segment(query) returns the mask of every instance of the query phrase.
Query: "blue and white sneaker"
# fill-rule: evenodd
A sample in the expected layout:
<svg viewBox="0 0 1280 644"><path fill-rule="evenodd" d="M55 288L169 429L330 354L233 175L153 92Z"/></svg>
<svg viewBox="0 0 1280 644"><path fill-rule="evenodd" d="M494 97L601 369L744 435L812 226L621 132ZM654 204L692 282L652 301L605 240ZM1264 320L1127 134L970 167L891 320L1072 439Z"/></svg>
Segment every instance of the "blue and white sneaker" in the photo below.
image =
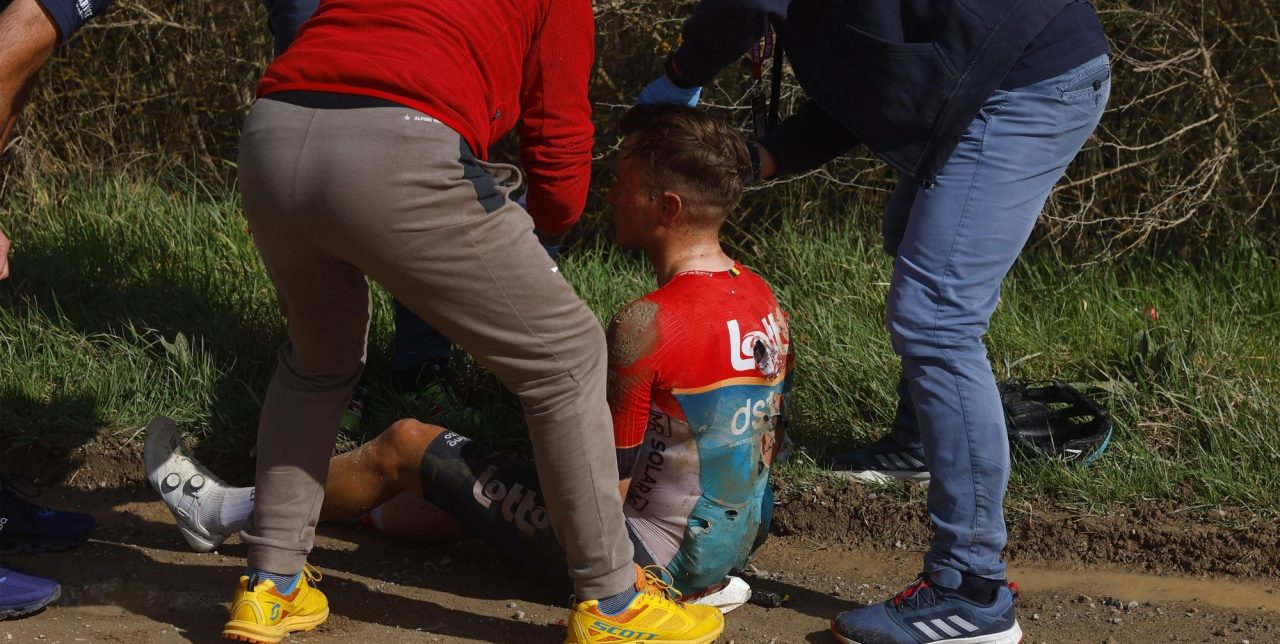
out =
<svg viewBox="0 0 1280 644"><path fill-rule="evenodd" d="M984 606L971 601L958 593L934 586L927 575L921 575L896 596L885 602L842 613L832 620L832 631L838 641L847 644L1020 644L1023 635L1016 619L1013 593L1007 585L1000 586L992 605Z"/></svg>
<svg viewBox="0 0 1280 644"><path fill-rule="evenodd" d="M26 615L38 611L58 598L61 590L59 584L51 580L22 573L0 566L0 620Z"/></svg>
<svg viewBox="0 0 1280 644"><path fill-rule="evenodd" d="M891 435L887 435L868 446L836 456L828 461L827 466L829 470L846 475L855 480L872 483L885 483L897 480L909 480L927 486L931 477L926 465L923 449L918 447L903 447Z"/></svg>

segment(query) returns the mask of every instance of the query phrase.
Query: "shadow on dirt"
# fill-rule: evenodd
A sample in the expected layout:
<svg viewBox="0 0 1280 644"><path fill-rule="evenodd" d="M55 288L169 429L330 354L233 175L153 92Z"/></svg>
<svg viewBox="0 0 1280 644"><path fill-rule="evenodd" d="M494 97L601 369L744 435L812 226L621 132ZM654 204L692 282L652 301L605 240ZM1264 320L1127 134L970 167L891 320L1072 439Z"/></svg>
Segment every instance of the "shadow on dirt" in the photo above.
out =
<svg viewBox="0 0 1280 644"><path fill-rule="evenodd" d="M851 602L829 594L820 593L813 590L776 579L753 576L747 576L746 579L755 592L765 591L777 595L784 595L790 598L785 605L786 609L797 611L816 617L829 618L839 612L860 607L862 604Z"/></svg>
<svg viewBox="0 0 1280 644"><path fill-rule="evenodd" d="M177 530L148 489L83 491L60 488L41 501L67 508L88 508L100 522L89 544L70 552L10 557L5 562L32 573L57 579L64 587L60 606L93 607L95 611L137 615L174 628L194 642L216 642L237 577L243 572L245 547L235 542L208 554L190 553ZM564 604L565 597L553 597L532 574L516 573L479 542L468 542L438 547L409 546L343 525L325 525L310 561L326 574L319 585L338 614L318 632L339 638L352 621L491 642L551 642L563 637L564 625L495 617L446 607L432 601L403 596L403 587L420 588L481 601L505 601L515 597L532 602ZM159 560L145 549L163 551Z"/></svg>

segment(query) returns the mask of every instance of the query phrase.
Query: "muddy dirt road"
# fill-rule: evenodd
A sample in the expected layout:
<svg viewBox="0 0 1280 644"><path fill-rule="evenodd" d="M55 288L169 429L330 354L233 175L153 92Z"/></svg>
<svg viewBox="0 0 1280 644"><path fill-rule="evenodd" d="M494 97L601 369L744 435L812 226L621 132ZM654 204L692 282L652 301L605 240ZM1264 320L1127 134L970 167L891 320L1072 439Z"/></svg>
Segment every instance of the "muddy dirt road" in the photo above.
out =
<svg viewBox="0 0 1280 644"><path fill-rule="evenodd" d="M189 553L166 509L142 487L121 491L87 492L64 489L47 490L42 502L94 513L100 524L91 543L68 553L4 558L6 564L59 579L65 588L62 601L45 612L23 619L0 622L0 642L215 642L225 616L233 585L244 564L244 547L231 542L214 554ZM291 636L287 642L516 642L526 644L561 642L566 599L541 589L533 575L495 559L487 547L473 541L446 547L418 547L392 542L366 532L333 525L323 531L311 560L326 574L320 587L329 595L335 616L314 633ZM1280 642L1280 582L1263 578L1195 578L1136 574L1114 569L1046 565L1020 566L1015 559L1010 573L1023 589L1018 611L1028 642ZM878 551L849 546L832 547L795 537L773 538L757 555L749 581L757 587L790 594L793 601L784 608L766 609L748 605L729 615L722 642L752 643L831 642L826 623L835 612L885 598L918 570L918 553L907 550Z"/></svg>

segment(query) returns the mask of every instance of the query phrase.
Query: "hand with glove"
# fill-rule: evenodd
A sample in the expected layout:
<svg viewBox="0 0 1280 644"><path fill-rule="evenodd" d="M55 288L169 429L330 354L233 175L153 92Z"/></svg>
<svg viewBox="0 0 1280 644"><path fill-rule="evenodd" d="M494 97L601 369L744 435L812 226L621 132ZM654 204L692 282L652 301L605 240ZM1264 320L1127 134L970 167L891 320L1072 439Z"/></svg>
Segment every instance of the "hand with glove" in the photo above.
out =
<svg viewBox="0 0 1280 644"><path fill-rule="evenodd" d="M637 105L675 104L690 107L696 107L700 98L701 86L682 87L672 80L672 73L678 75L673 66L669 61L667 70L643 89L637 99Z"/></svg>
<svg viewBox="0 0 1280 644"><path fill-rule="evenodd" d="M668 76L664 73L645 87L638 96L637 105L671 104L684 105L690 107L696 107L700 98L701 87L683 88L679 87L672 82Z"/></svg>

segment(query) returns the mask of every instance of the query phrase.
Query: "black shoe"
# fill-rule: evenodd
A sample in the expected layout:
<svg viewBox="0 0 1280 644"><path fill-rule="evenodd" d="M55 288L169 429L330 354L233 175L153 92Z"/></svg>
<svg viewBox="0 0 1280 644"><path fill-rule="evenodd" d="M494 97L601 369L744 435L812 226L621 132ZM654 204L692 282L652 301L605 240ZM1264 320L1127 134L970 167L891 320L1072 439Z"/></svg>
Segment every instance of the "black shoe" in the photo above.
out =
<svg viewBox="0 0 1280 644"><path fill-rule="evenodd" d="M864 482L883 483L895 480L908 480L927 485L931 477L926 465L922 447L905 447L896 442L890 434L863 448L839 455L830 460L827 466L829 470L845 473L852 478Z"/></svg>
<svg viewBox="0 0 1280 644"><path fill-rule="evenodd" d="M40 494L38 488L29 493L20 493L15 487L12 479L0 479L0 554L29 553L43 553L69 549L84 544L95 523L93 517L84 513L51 509L32 503L30 499Z"/></svg>

